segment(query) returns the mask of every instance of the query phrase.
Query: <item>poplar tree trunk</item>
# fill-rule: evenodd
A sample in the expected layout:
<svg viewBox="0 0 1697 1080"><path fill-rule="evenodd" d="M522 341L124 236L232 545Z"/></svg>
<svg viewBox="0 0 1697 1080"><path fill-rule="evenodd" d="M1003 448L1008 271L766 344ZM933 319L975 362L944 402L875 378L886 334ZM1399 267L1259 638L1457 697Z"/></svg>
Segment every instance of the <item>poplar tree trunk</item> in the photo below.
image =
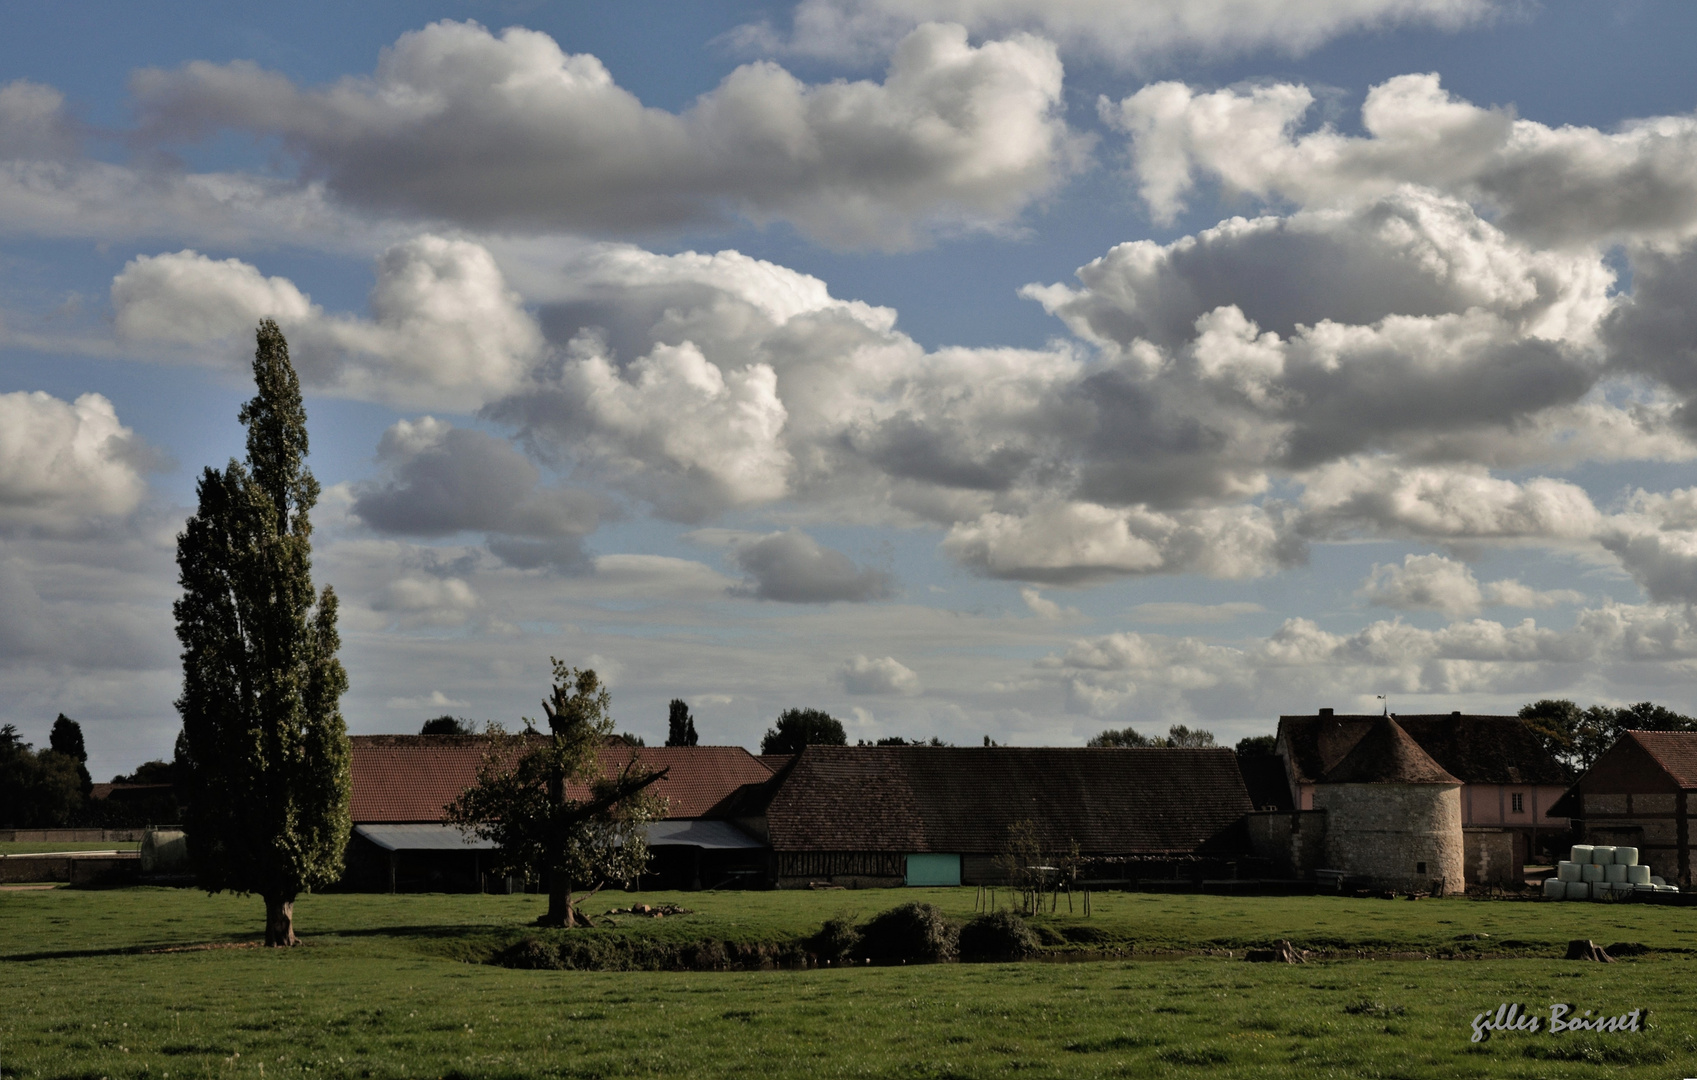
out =
<svg viewBox="0 0 1697 1080"><path fill-rule="evenodd" d="M293 916L293 898L265 897L266 919L265 943L266 947L285 947L294 946L299 943L293 932L292 920Z"/></svg>

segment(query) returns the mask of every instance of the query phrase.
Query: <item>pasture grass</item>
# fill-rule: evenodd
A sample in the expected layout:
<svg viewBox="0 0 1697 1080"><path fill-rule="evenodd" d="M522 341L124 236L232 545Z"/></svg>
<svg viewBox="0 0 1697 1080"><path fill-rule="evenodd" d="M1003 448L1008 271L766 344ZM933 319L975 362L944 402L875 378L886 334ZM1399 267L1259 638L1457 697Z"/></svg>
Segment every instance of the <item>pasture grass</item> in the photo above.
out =
<svg viewBox="0 0 1697 1080"><path fill-rule="evenodd" d="M1460 1077L1672 1076L1697 1059L1697 910L1643 905L1098 894L1091 920L1060 914L1036 922L1064 942L1085 926L1134 957L1097 962L873 967L755 972L524 972L476 962L492 941L518 938L544 902L536 896L309 895L297 903L298 950L253 949L262 920L257 899L148 888L0 894L0 1077L628 1077L983 1077L987 1076ZM695 914L571 933L756 942L804 938L831 916L867 917L896 903L925 898L959 918L972 914L974 889L834 892L644 894L633 899L691 907ZM1648 1034L1500 1034L1481 1044L1469 1042L1471 1017L1508 1000L1541 1012L1557 1001L1600 1010L1651 1009ZM1296 966L1249 963L1204 951L1265 944L1282 937L1308 948L1508 957L1488 960L1327 960ZM1647 951L1610 966L1555 960L1570 937L1641 943ZM629 904L631 893L592 899L590 912Z"/></svg>

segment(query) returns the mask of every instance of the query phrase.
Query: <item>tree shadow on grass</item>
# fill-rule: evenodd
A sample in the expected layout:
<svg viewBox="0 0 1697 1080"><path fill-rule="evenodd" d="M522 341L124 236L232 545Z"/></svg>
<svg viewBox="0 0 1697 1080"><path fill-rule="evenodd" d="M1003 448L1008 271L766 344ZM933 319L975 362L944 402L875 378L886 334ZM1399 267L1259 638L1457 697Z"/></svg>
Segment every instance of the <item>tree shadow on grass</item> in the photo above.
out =
<svg viewBox="0 0 1697 1080"><path fill-rule="evenodd" d="M262 942L246 933L193 942L158 942L97 948L45 950L0 954L0 963L145 955L157 955L215 950L262 948ZM348 938L380 938L450 940L502 937L525 929L520 925L509 927L468 926L460 924L430 924L405 926L371 927L341 930L321 929L301 937L302 946L310 947L315 939Z"/></svg>

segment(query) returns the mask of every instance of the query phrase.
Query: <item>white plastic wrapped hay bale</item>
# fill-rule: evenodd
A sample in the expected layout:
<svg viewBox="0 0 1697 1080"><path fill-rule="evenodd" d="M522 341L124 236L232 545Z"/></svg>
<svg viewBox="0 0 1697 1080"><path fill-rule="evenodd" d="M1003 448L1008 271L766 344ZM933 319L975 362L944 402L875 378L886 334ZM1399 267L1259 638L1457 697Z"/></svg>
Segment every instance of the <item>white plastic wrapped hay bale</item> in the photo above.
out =
<svg viewBox="0 0 1697 1080"><path fill-rule="evenodd" d="M1595 900L1604 900L1610 898L1611 894L1611 890L1606 882L1594 882L1589 884L1590 892L1590 899Z"/></svg>
<svg viewBox="0 0 1697 1080"><path fill-rule="evenodd" d="M1627 881L1636 885L1647 885L1651 883L1650 866L1633 864L1624 868L1627 872L1626 877Z"/></svg>
<svg viewBox="0 0 1697 1080"><path fill-rule="evenodd" d="M1650 878L1650 882L1654 885L1659 887L1668 884L1662 877L1653 874Z"/></svg>
<svg viewBox="0 0 1697 1080"><path fill-rule="evenodd" d="M1613 863L1603 866L1605 881L1611 883L1623 883L1627 881L1628 866Z"/></svg>
<svg viewBox="0 0 1697 1080"><path fill-rule="evenodd" d="M1546 878L1543 883L1543 894L1547 899L1562 900L1566 898L1567 883L1558 878Z"/></svg>
<svg viewBox="0 0 1697 1080"><path fill-rule="evenodd" d="M1591 862L1601 865L1608 865L1614 863L1615 846L1598 845L1593 847Z"/></svg>
<svg viewBox="0 0 1697 1080"><path fill-rule="evenodd" d="M1592 863L1587 863L1581 866L1581 880L1587 883L1601 882L1606 880L1604 869L1600 864Z"/></svg>
<svg viewBox="0 0 1697 1080"><path fill-rule="evenodd" d="M1636 893L1654 893L1656 888L1653 884L1643 883L1641 884L1632 884L1632 890Z"/></svg>
<svg viewBox="0 0 1697 1080"><path fill-rule="evenodd" d="M1557 866L1557 878L1564 882L1578 882L1582 880L1581 871L1581 864L1571 861L1560 861Z"/></svg>
<svg viewBox="0 0 1697 1080"><path fill-rule="evenodd" d="M1617 865L1631 866L1638 864L1639 848L1618 845L1615 849L1613 862Z"/></svg>
<svg viewBox="0 0 1697 1080"><path fill-rule="evenodd" d="M1594 848L1589 845L1575 845L1571 847L1570 857L1571 861L1583 865L1594 861L1593 856Z"/></svg>
<svg viewBox="0 0 1697 1080"><path fill-rule="evenodd" d="M1581 882L1567 882L1566 887L1566 900L1578 900L1589 899L1591 892L1591 885Z"/></svg>

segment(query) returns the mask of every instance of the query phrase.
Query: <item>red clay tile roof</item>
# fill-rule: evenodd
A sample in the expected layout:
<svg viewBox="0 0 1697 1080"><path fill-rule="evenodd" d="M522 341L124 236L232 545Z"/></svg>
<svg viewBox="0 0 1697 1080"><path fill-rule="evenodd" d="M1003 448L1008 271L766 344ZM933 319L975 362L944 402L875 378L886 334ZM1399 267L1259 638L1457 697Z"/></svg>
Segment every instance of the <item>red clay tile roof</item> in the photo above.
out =
<svg viewBox="0 0 1697 1080"><path fill-rule="evenodd" d="M1439 766L1393 718L1383 716L1372 721L1367 732L1345 756L1322 777L1322 784L1399 784L1458 785L1462 782Z"/></svg>
<svg viewBox="0 0 1697 1080"><path fill-rule="evenodd" d="M1638 793L1697 790L1697 732L1672 732L1628 730L1597 758L1583 776L1548 809L1547 816L1582 817L1581 794Z"/></svg>
<svg viewBox="0 0 1697 1080"><path fill-rule="evenodd" d="M350 736L352 751L352 820L356 823L441 821L444 806L473 783L488 742L481 736ZM770 771L742 747L668 747L634 748L609 746L599 755L603 770L610 771L625 765L633 756L651 768L670 768L667 776L652 788L668 800L670 818L699 818L738 787L770 779Z"/></svg>
<svg viewBox="0 0 1697 1080"><path fill-rule="evenodd" d="M1697 732L1679 732L1631 730L1623 733L1623 737L1634 739L1654 758L1684 790L1697 789Z"/></svg>
<svg viewBox="0 0 1697 1080"><path fill-rule="evenodd" d="M1226 749L1152 749L864 747L813 747L806 748L786 775L773 778L777 788L766 810L772 845L778 851L873 851L995 854L1005 849L1010 825L1026 819L1036 824L1043 846L1061 851L1075 839L1087 855L1195 852L1222 836L1252 809L1233 751Z"/></svg>
<svg viewBox="0 0 1697 1080"><path fill-rule="evenodd" d="M1396 722L1445 771L1465 784L1568 784L1567 774L1520 717L1454 714L1397 715ZM1296 783L1316 783L1342 760L1371 727L1376 715L1328 715L1282 716L1279 723L1279 748L1289 755Z"/></svg>

